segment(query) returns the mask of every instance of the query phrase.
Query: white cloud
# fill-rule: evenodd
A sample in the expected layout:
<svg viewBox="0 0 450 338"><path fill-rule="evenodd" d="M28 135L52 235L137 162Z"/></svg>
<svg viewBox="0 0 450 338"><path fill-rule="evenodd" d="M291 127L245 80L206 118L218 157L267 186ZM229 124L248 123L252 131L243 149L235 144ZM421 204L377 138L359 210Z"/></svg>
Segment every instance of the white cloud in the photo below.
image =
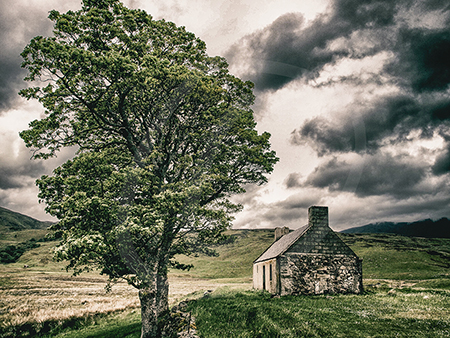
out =
<svg viewBox="0 0 450 338"><path fill-rule="evenodd" d="M449 174L445 172L449 147L448 124L444 123L449 91L426 91L418 94L408 87L414 80L416 86L424 85L421 56L410 52L408 36L399 34L398 27L445 30L449 21L445 11L424 8L428 5L418 1L407 8L402 0L394 5L377 0L374 13L361 11L357 16L351 15L353 8L337 8L343 1L295 1L287 0L241 1L172 0L164 1L124 0L125 5L146 10L157 19L163 18L184 26L206 42L210 55L230 55L231 71L241 77L252 75L266 83L260 89L254 109L260 132L267 131L272 134L271 143L280 159L267 185L260 187L250 186L246 194L234 198L246 207L233 224L238 227L264 227L287 226L295 228L306 223L306 208L312 204L329 205L331 224L336 230L377 221L413 221L428 217L437 218L449 215ZM58 158L43 162L31 161L18 133L42 113L42 107L35 102L26 102L9 95L8 110L0 115L0 169L11 187L0 190L0 205L42 219L49 219L43 212L43 205L37 205L37 190L33 181L72 156L74 151L70 149L60 153ZM34 0L17 0L13 6L2 3L1 68L10 70L11 79L20 75L18 54L33 36L51 33L51 22L47 19L48 11L55 9L62 11L80 9L80 1ZM383 168L408 170L419 169L421 179L408 190L395 179L384 191L381 183ZM316 182L337 173L341 175L337 181L341 188L334 190L327 186L304 185L316 176ZM10 81L5 86L8 95L17 93L17 82ZM439 160L440 176L434 176L431 167ZM363 188L371 188L374 194L357 194ZM295 179L288 189L285 183L288 177ZM438 43L447 41L440 36L433 36ZM444 86L446 80L439 77L437 85ZM399 178L403 172L393 172L393 178ZM359 2L345 2L357 8ZM308 126L310 133L298 133ZM389 192L395 186L398 192ZM417 35L425 41L427 36ZM331 167L333 157L336 168Z"/></svg>

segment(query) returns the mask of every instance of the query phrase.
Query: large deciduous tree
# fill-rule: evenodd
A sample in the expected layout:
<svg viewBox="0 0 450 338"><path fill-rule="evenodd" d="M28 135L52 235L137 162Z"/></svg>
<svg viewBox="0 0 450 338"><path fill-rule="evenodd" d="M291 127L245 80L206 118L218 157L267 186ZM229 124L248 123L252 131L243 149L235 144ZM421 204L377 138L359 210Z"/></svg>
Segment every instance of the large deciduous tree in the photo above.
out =
<svg viewBox="0 0 450 338"><path fill-rule="evenodd" d="M26 99L38 99L45 108L45 117L30 123L30 128L20 133L26 145L34 150L33 157L45 159L53 156L63 147L75 147L79 150L75 157L54 170L53 176L43 176L38 181L40 199L46 203L46 211L60 220L53 228L62 234L62 240L56 251L57 258L70 261L68 267L77 273L97 267L113 281L124 279L139 290L142 313L142 337L159 337L161 333L159 322L168 309L168 289L167 272L169 267L184 268L173 259L177 254L211 253L207 246L218 241L240 207L229 200L230 195L244 192L243 186L248 183L263 184L277 160L269 145L269 133L257 134L251 108L254 99L251 83L242 81L229 73L224 58L207 56L205 44L183 28L162 20L156 21L144 11L128 9L117 0L82 0L82 10L62 14L51 10L49 17L54 23L54 37L35 37L22 52L23 65L28 71L27 79L34 85L19 92Z"/></svg>

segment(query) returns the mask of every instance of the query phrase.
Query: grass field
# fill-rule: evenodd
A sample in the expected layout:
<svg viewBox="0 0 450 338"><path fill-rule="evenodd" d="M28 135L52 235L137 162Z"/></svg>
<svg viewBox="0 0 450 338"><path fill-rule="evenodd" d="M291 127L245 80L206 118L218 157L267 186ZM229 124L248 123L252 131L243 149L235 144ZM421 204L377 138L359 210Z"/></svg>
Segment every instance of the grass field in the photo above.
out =
<svg viewBox="0 0 450 338"><path fill-rule="evenodd" d="M393 291L381 290L372 290L364 295L302 296L289 296L278 298L272 298L267 293L255 292L227 292L204 299L200 299L190 306L199 329L205 337L265 337L269 338L282 337L406 337L426 337L441 338L450 336L450 317L449 296L447 292L416 290L408 288Z"/></svg>
<svg viewBox="0 0 450 338"><path fill-rule="evenodd" d="M198 299L188 303L202 337L450 337L450 240L411 238L393 235L375 234L356 235L348 234L341 236L363 260L364 281L366 292L363 296L348 295L272 298L267 294L251 290L252 261L273 241L273 232L268 230L241 230L230 232L235 238L234 242L217 248L219 257L179 257L180 261L196 265L189 271L171 271L170 276L170 303L175 304L183 299ZM0 265L0 337L139 337L140 327L139 305L136 291L124 283L115 284L111 293L104 292L105 278L94 273L73 277L65 271L63 263L56 263L51 260L51 248L54 242L47 242L27 252L15 263ZM9 245L43 234L26 231L0 235L0 246ZM204 290L214 290L209 298L202 298Z"/></svg>

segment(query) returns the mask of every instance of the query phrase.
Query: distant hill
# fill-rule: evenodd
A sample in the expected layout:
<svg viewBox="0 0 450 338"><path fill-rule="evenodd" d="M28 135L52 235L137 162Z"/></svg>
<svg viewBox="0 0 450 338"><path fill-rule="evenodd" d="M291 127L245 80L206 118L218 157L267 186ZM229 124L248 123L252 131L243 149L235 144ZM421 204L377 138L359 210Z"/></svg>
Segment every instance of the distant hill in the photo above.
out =
<svg viewBox="0 0 450 338"><path fill-rule="evenodd" d="M15 231L33 229L45 229L53 223L51 222L45 221L40 221L25 215L0 207L0 227L9 229L11 231Z"/></svg>
<svg viewBox="0 0 450 338"><path fill-rule="evenodd" d="M409 223L405 222L398 223L390 222L383 222L364 225L364 226L347 229L342 231L342 233L392 233L412 237L439 238L450 238L450 220L446 218L435 221L428 219Z"/></svg>

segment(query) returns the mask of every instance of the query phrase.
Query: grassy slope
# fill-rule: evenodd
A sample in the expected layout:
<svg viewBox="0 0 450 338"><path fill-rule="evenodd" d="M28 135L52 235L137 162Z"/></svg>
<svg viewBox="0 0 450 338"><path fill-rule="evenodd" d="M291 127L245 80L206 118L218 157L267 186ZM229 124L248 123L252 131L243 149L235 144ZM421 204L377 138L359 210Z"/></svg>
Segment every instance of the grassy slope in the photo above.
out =
<svg viewBox="0 0 450 338"><path fill-rule="evenodd" d="M363 278L380 279L414 280L431 279L449 279L450 259L450 239L436 239L408 237L390 234L361 234L357 235L349 234L340 234L341 238L352 248L359 257L363 258Z"/></svg>
<svg viewBox="0 0 450 338"><path fill-rule="evenodd" d="M195 257L189 257L183 256L177 257L177 260L186 264L192 264L195 266L189 271L173 271L171 275L176 276L202 278L210 278L214 279L221 278L232 278L238 280L250 280L252 276L252 263L273 241L273 230L235 230L226 233L235 237L235 242L213 248L220 254L216 257L201 256Z"/></svg>
<svg viewBox="0 0 450 338"><path fill-rule="evenodd" d="M9 245L15 245L26 242L33 238L37 240L42 239L48 232L47 228L52 223L48 222L42 222L32 218L9 210L4 208L0 207L0 248L3 248Z"/></svg>
<svg viewBox="0 0 450 338"><path fill-rule="evenodd" d="M12 231L22 230L29 229L46 229L52 222L43 222L22 214L0 207L0 230L8 229Z"/></svg>
<svg viewBox="0 0 450 338"><path fill-rule="evenodd" d="M427 239L409 238L395 235L371 234L357 235L349 234L341 236L362 259L366 288L369 292L363 296L333 296L332 300L325 296L309 297L286 297L270 299L262 293L245 291L237 292L224 288L213 293L211 299L201 299L189 304L197 317L197 324L204 337L227 337L230 330L234 330L231 336L240 337L302 337L339 336L338 332L345 332L346 336L375 337L391 337L388 332L395 332L401 337L444 337L450 333L450 292L449 258L450 254L450 239ZM194 264L195 268L189 271L171 271L170 278L183 278L194 285L199 278L228 283L245 282L251 285L252 263L273 241L273 232L268 230L240 230L229 232L237 238L235 242L216 248L221 255L217 257L178 257L181 262ZM9 288L16 288L24 279L28 273L62 275L62 264L51 262L50 247L55 243L44 243L41 247L25 253L17 263L0 266L0 288L7 292ZM112 336L139 337L139 312L129 309L122 313L101 316L93 321L97 324L76 324L76 329L68 328L58 334L54 333L53 337L107 337ZM33 233L20 232L20 242ZM20 271L25 263L31 267L26 272ZM387 281L382 279L398 280L398 282ZM414 286L408 290L404 285ZM14 236L8 240L19 238ZM410 281L403 285L404 280Z"/></svg>
<svg viewBox="0 0 450 338"><path fill-rule="evenodd" d="M439 239L413 238L390 234L338 234L347 243L363 261L363 270L364 278L377 279L417 280L440 278L449 278L450 260L450 239ZM217 247L219 257L178 257L179 262L195 265L189 272L174 272L173 275L186 277L207 278L236 278L249 280L252 276L252 263L273 241L273 231L267 230L236 230L229 233L236 237L235 243Z"/></svg>

